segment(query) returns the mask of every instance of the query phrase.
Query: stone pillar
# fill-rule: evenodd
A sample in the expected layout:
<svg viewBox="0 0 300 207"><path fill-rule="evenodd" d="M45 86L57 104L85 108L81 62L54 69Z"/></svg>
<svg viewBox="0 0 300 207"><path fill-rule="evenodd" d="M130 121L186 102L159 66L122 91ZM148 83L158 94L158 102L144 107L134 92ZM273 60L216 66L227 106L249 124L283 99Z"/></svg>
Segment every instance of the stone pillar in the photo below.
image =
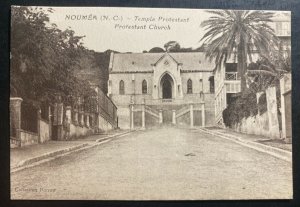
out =
<svg viewBox="0 0 300 207"><path fill-rule="evenodd" d="M159 122L160 124L164 122L163 121L162 110L160 108L159 113Z"/></svg>
<svg viewBox="0 0 300 207"><path fill-rule="evenodd" d="M22 98L14 97L12 98L10 98L10 126L11 130L14 130L15 135L14 135L15 137L18 141L18 146L21 146L21 139L20 135L21 127L21 104L23 100Z"/></svg>
<svg viewBox="0 0 300 207"><path fill-rule="evenodd" d="M129 107L131 108L130 113L130 123L131 121L130 127L133 131L134 127L134 108L133 104Z"/></svg>
<svg viewBox="0 0 300 207"><path fill-rule="evenodd" d="M66 106L66 114L65 112L66 119L68 122L69 124L71 120L71 106Z"/></svg>
<svg viewBox="0 0 300 207"><path fill-rule="evenodd" d="M84 115L86 116L86 127L90 128L88 127L90 127L89 118L89 114Z"/></svg>
<svg viewBox="0 0 300 207"><path fill-rule="evenodd" d="M193 104L190 104L190 127L193 128L194 126L194 122L193 109Z"/></svg>
<svg viewBox="0 0 300 207"><path fill-rule="evenodd" d="M84 126L84 113L82 111L80 114L80 125L83 126Z"/></svg>
<svg viewBox="0 0 300 207"><path fill-rule="evenodd" d="M205 127L205 107L204 103L201 104L201 108L202 122L202 127Z"/></svg>
<svg viewBox="0 0 300 207"><path fill-rule="evenodd" d="M172 110L172 124L174 124L175 126L176 122L176 110Z"/></svg>
<svg viewBox="0 0 300 207"><path fill-rule="evenodd" d="M281 99L281 108L280 112L281 110L282 126L282 137L285 138L286 138L286 123L285 108L286 106L285 105L284 94L283 96L284 92L284 78L282 78L281 80L280 78L280 83Z"/></svg>
<svg viewBox="0 0 300 207"><path fill-rule="evenodd" d="M37 113L37 131L38 139L38 143L42 143L41 136L40 126L41 114L41 110L42 109L38 108Z"/></svg>
<svg viewBox="0 0 300 207"><path fill-rule="evenodd" d="M71 119L71 115L72 111L71 106L66 106L65 119L64 127L64 131L65 139L67 139L67 141L70 137L70 129Z"/></svg>
<svg viewBox="0 0 300 207"><path fill-rule="evenodd" d="M145 104L142 104L142 129L145 129Z"/></svg>
<svg viewBox="0 0 300 207"><path fill-rule="evenodd" d="M78 111L76 110L74 110L74 124L77 125L79 124L78 119Z"/></svg>
<svg viewBox="0 0 300 207"><path fill-rule="evenodd" d="M48 110L49 124L49 138L52 139L52 119L51 106L49 106Z"/></svg>
<svg viewBox="0 0 300 207"><path fill-rule="evenodd" d="M291 74L289 73L290 74L285 74L280 80L281 103L281 110L282 132L282 137L285 141L287 143L292 143L292 139L291 120L291 99L289 94L291 93Z"/></svg>
<svg viewBox="0 0 300 207"><path fill-rule="evenodd" d="M279 127L278 117L277 110L276 90L276 88L274 87L268 87L266 91L267 105L267 109L269 124L269 130L270 138L280 138Z"/></svg>
<svg viewBox="0 0 300 207"><path fill-rule="evenodd" d="M90 127L94 127L94 114L91 114L89 118L90 118Z"/></svg>

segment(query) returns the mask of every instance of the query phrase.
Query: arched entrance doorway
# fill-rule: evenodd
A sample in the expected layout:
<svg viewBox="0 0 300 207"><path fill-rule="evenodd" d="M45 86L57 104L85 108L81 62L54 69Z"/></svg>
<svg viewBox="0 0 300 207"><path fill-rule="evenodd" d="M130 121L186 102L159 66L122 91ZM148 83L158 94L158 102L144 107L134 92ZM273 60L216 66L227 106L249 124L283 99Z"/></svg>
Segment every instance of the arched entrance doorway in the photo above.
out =
<svg viewBox="0 0 300 207"><path fill-rule="evenodd" d="M171 99L172 97L172 86L169 80L165 80L163 83L163 99Z"/></svg>
<svg viewBox="0 0 300 207"><path fill-rule="evenodd" d="M161 80L162 94L162 98L165 99L172 99L173 91L173 85L174 85L172 77L168 74L165 74Z"/></svg>

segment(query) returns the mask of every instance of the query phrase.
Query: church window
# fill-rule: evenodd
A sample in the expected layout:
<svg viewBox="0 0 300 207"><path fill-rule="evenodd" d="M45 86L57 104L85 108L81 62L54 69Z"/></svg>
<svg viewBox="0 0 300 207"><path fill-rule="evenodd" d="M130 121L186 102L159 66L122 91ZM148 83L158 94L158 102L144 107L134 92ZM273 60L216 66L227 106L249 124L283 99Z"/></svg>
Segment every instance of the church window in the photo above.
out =
<svg viewBox="0 0 300 207"><path fill-rule="evenodd" d="M190 78L187 82L187 92L188 94L192 94L193 93L192 88L192 81Z"/></svg>
<svg viewBox="0 0 300 207"><path fill-rule="evenodd" d="M147 94L147 84L146 80L143 80L142 85L142 92L143 94Z"/></svg>
<svg viewBox="0 0 300 207"><path fill-rule="evenodd" d="M125 93L124 81L122 79L119 84L119 93L120 95L124 95Z"/></svg>
<svg viewBox="0 0 300 207"><path fill-rule="evenodd" d="M214 82L214 76L212 76L209 78L210 86L210 93L214 93L215 89Z"/></svg>

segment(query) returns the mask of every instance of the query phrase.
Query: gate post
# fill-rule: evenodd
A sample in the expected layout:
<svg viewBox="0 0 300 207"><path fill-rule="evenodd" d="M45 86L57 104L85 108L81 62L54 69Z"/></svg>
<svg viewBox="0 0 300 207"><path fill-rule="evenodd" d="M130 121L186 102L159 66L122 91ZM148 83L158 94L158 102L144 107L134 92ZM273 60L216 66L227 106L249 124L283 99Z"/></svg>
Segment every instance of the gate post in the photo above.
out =
<svg viewBox="0 0 300 207"><path fill-rule="evenodd" d="M205 127L205 107L203 102L201 105L201 110L202 114L201 112L202 116L202 127Z"/></svg>
<svg viewBox="0 0 300 207"><path fill-rule="evenodd" d="M130 123L131 121L130 127L133 131L134 127L134 107L132 103L130 106L131 111L130 109Z"/></svg>
<svg viewBox="0 0 300 207"><path fill-rule="evenodd" d="M142 107L142 129L145 129L145 103L143 100Z"/></svg>
<svg viewBox="0 0 300 207"><path fill-rule="evenodd" d="M280 83L281 103L281 109L282 129L282 137L285 141L287 143L292 143L292 138L291 119L291 75L290 73L285 75L280 79Z"/></svg>
<svg viewBox="0 0 300 207"><path fill-rule="evenodd" d="M176 122L176 110L172 110L172 124L174 124L175 126Z"/></svg>
<svg viewBox="0 0 300 207"><path fill-rule="evenodd" d="M160 124L164 122L163 121L162 110L160 108L159 113L159 122Z"/></svg>
<svg viewBox="0 0 300 207"><path fill-rule="evenodd" d="M193 128L194 126L194 122L193 109L193 104L190 104L190 127Z"/></svg>
<svg viewBox="0 0 300 207"><path fill-rule="evenodd" d="M280 138L279 126L277 110L276 92L276 88L274 87L270 87L266 89L267 107L268 118L269 122L269 134L271 138Z"/></svg>
<svg viewBox="0 0 300 207"><path fill-rule="evenodd" d="M38 139L38 143L42 143L41 136L40 122L41 118L41 110L42 109L38 108L37 113L37 129Z"/></svg>
<svg viewBox="0 0 300 207"><path fill-rule="evenodd" d="M71 118L72 118L71 116L72 110L71 106L66 106L65 117L64 123L65 139L67 139L67 141L70 137L71 132L70 131Z"/></svg>
<svg viewBox="0 0 300 207"><path fill-rule="evenodd" d="M14 97L10 98L10 126L11 132L16 133L14 134L17 142L17 144L20 148L21 146L21 125L21 104L23 100L22 98L17 97Z"/></svg>

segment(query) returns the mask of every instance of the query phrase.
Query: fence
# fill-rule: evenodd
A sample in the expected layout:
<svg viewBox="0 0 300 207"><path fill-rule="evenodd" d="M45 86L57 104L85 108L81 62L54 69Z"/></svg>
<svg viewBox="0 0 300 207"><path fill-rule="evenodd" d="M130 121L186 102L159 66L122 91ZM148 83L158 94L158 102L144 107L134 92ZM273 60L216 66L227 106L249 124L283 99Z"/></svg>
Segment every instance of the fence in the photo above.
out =
<svg viewBox="0 0 300 207"><path fill-rule="evenodd" d="M100 89L98 95L98 100L99 112L103 117L111 123L111 124L116 126L117 124L117 108L113 102L112 102L110 98L105 95Z"/></svg>
<svg viewBox="0 0 300 207"><path fill-rule="evenodd" d="M50 104L43 103L40 108L41 110L41 118L44 120L49 121L49 115L50 113L49 108L50 110L49 105Z"/></svg>
<svg viewBox="0 0 300 207"><path fill-rule="evenodd" d="M17 143L13 145L21 146L48 141L50 139L56 140L65 139L70 137L70 127L66 127L72 124L73 134L77 136L82 136L101 131L110 130L116 128L118 124L117 109L113 102L101 91L99 91L97 96L92 97L85 103L81 101L79 104L75 105L73 109L69 106L66 106L62 103L55 103L50 106L49 104L43 103L38 107L33 106L31 103L26 102L21 98L10 98L10 127L11 143Z"/></svg>
<svg viewBox="0 0 300 207"><path fill-rule="evenodd" d="M37 123L38 117L38 109L34 106L31 104L24 102L22 102L21 109L21 129L31 132L36 133L38 132L38 121Z"/></svg>
<svg viewBox="0 0 300 207"><path fill-rule="evenodd" d="M12 116L12 112L9 113L11 114L10 118L11 116L10 121L10 136L14 138L16 138L17 134L17 128L14 123L15 123L14 117Z"/></svg>

